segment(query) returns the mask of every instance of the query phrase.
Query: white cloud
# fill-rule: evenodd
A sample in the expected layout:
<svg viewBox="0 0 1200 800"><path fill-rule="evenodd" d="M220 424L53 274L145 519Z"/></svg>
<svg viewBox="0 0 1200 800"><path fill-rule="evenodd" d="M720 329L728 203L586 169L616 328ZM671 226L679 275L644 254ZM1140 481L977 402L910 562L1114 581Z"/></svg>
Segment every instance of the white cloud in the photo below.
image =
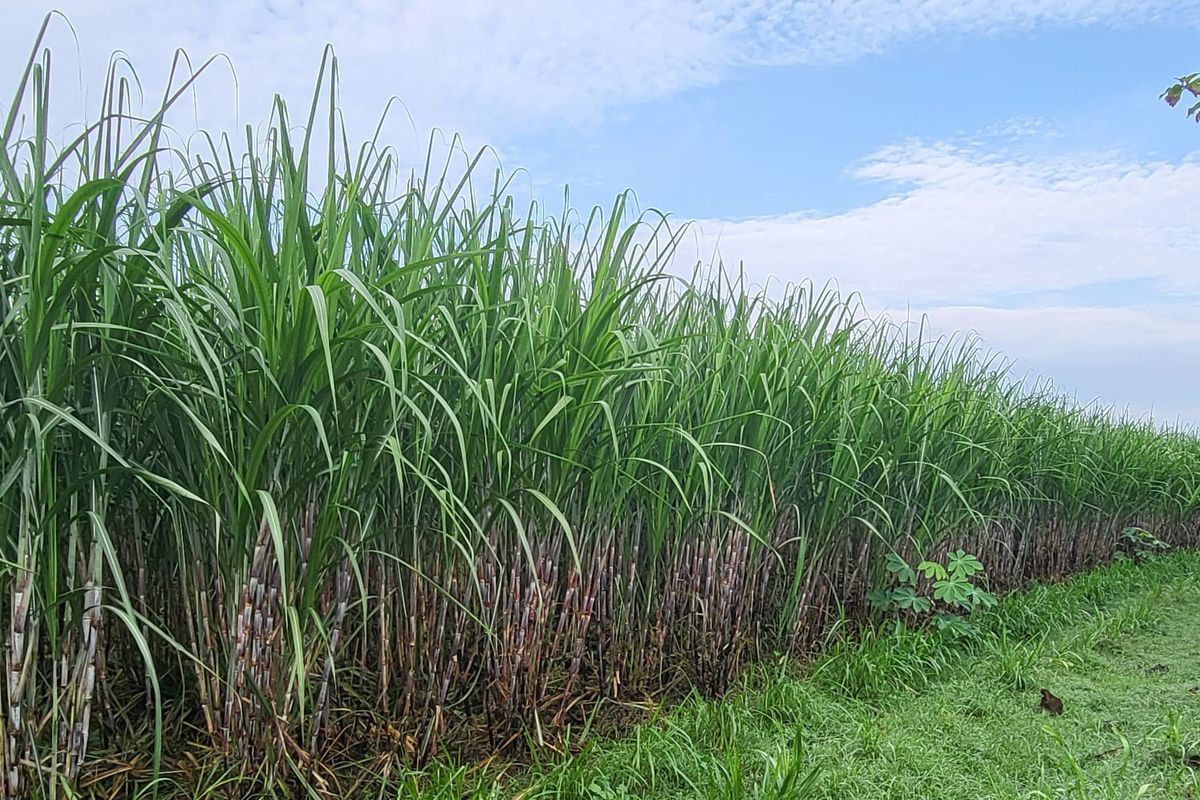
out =
<svg viewBox="0 0 1200 800"><path fill-rule="evenodd" d="M1200 425L1200 347L1200 305L1143 305L1122 307L1056 306L1004 309L981 306L953 306L930 309L927 316L934 334L971 330L977 333L987 347L1012 356L1015 375L1053 376L1056 387L1075 393L1082 404L1095 401L1139 416L1150 415L1159 422Z"/></svg>
<svg viewBox="0 0 1200 800"><path fill-rule="evenodd" d="M98 3L88 0L60 0L53 5L68 16L81 38L85 82L95 93L110 51L125 49L153 87L158 85L174 48L183 47L197 60L218 52L229 54L239 74L244 112L258 119L276 91L299 102L306 98L323 44L331 41L340 56L347 111L365 133L389 96L399 96L415 114L422 131L433 125L467 131L494 142L554 119L575 118L717 81L743 66L833 62L884 49L891 44L937 33L989 32L1038 24L1124 24L1170 13L1184 19L1197 2L1096 0L645 0L635 3L542 2L538 0L349 0L337 3L290 0L129 0ZM0 37L0 71L15 76L48 3L9 3ZM215 126L213 105L231 109L231 82L224 78L204 98L205 127ZM73 62L74 45L61 23L55 23L58 62Z"/></svg>
<svg viewBox="0 0 1200 800"><path fill-rule="evenodd" d="M1200 162L1137 162L1107 153L1034 158L949 145L911 142L884 149L853 170L858 178L893 185L895 193L878 202L835 215L795 214L738 221L702 220L682 243L680 266L707 259L716 247L727 265L743 262L750 282L769 285L810 280L819 285L833 279L845 291L859 291L870 312L886 311L897 319L927 317L934 332L977 331L986 345L1016 360L1016 371L1053 376L1058 385L1086 402L1095 399L1167 422L1180 418L1200 426L1200 223L1191 212L1200 178Z"/></svg>
<svg viewBox="0 0 1200 800"><path fill-rule="evenodd" d="M1200 162L1143 163L1101 153L1037 159L985 153L944 144L909 143L884 149L856 169L858 178L896 184L896 192L880 202L829 217L801 213L737 221L699 221L701 255L717 243L727 263L745 262L751 279L838 281L843 288L861 290L872 306L969 302L1004 294L1059 291L1119 281L1149 280L1160 290L1194 295L1199 289L1200 224L1191 212L1200 178Z"/></svg>
<svg viewBox="0 0 1200 800"><path fill-rule="evenodd" d="M1069 358L1080 359L1089 366L1110 363L1122 363L1167 345L1200 355L1200 316L1191 308L1175 308L1152 305L1107 307L1059 305L1010 309L984 306L942 306L927 311L941 331L976 330L992 345L1011 353L1038 353L1041 357L1062 360ZM1044 336L1048 328L1056 331L1053 337Z"/></svg>
<svg viewBox="0 0 1200 800"><path fill-rule="evenodd" d="M792 2L739 3L739 19L752 46L746 60L774 63L806 63L840 61L883 49L894 43L938 33L991 33L1036 25L1089 24L1119 25L1155 19L1170 11L1172 19L1183 19L1187 14L1181 6L1153 0L1131 3L1124 0L799 0Z"/></svg>

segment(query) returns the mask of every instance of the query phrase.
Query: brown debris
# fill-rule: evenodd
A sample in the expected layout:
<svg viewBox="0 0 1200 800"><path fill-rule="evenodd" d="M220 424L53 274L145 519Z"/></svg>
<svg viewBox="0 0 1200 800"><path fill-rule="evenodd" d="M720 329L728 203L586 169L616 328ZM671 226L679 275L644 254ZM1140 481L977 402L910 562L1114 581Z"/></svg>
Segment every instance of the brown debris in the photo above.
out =
<svg viewBox="0 0 1200 800"><path fill-rule="evenodd" d="M1063 701L1048 690L1044 688L1041 691L1040 709L1045 710L1053 716L1061 715L1063 711Z"/></svg>

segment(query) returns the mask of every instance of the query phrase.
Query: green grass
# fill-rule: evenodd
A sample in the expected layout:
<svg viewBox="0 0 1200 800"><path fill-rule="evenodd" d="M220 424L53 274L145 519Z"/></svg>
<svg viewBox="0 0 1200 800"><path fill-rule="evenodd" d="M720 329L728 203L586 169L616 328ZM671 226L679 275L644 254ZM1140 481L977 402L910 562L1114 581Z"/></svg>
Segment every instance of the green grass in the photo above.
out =
<svg viewBox="0 0 1200 800"><path fill-rule="evenodd" d="M1197 787L1200 763L1200 554L1186 552L1140 568L1119 564L1011 597L982 619L979 639L952 645L909 633L848 647L801 675L769 668L721 702L692 698L618 740L592 746L587 752L499 781L462 774L452 787L434 780L424 784L419 797L626 798L929 798L933 800L983 800L1017 798L1190 798ZM1047 687L1064 700L1065 713L1056 719L1038 710L1039 688Z"/></svg>
<svg viewBox="0 0 1200 800"><path fill-rule="evenodd" d="M767 296L718 263L681 278L671 252L683 230L621 198L584 214L517 205L502 176L479 175L479 157L460 154L410 170L381 141L347 142L339 118L336 57L325 53L311 105L294 115L279 101L264 127L178 139L166 122L194 79L182 60L148 104L125 60L114 59L97 119L79 120L67 142L50 129L54 57L37 41L0 126L0 611L4 680L0 680L0 768L13 794L126 796L227 782L249 792L338 796L448 755L548 755L590 740L595 709L698 691L715 697L761 660L810 653L840 618L861 620L889 553L912 559L961 546L980 558L996 591L1089 568L1112 558L1124 528L1139 525L1177 546L1200 546L1200 439L1190 430L1165 430L1075 402L1045 382L1022 382L969 338L930 339L921 328L873 320L852 297L802 284ZM882 697L897 678L918 688L940 675L944 653L917 640L873 645L884 670L834 651L822 679ZM727 772L755 776L753 755Z"/></svg>

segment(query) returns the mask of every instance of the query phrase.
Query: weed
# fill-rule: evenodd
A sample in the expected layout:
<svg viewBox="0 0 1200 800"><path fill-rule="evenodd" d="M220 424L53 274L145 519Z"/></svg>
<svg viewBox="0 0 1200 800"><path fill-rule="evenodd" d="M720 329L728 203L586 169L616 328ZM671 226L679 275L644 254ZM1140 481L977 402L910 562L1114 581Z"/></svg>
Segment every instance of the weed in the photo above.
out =
<svg viewBox="0 0 1200 800"><path fill-rule="evenodd" d="M1029 688L1034 682L1035 669L1044 657L1045 647L1044 641L1021 639L1012 636L1007 628L1002 628L998 635L981 639L981 650L984 655L983 662L989 669L993 670L997 681L1002 685L1016 691L1023 691Z"/></svg>

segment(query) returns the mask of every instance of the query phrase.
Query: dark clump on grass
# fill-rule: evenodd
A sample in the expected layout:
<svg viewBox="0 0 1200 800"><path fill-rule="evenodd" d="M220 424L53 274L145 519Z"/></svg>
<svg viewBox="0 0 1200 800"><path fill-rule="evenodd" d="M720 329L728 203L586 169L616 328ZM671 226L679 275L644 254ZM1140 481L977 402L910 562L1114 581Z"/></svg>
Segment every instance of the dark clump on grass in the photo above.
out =
<svg viewBox="0 0 1200 800"><path fill-rule="evenodd" d="M1121 530L1151 531L1165 547L1199 545L1200 440L1074 404L1045 385L1020 384L969 340L927 340L911 329L868 319L851 299L802 285L771 299L717 267L686 282L666 271L679 231L618 201L579 220L519 211L502 181L481 197L472 185L478 158L405 177L381 142L352 150L337 124L335 59L327 53L311 109L296 127L280 102L263 136L247 135L244 151L218 136L191 153L174 146L164 119L191 82L171 78L162 109L132 113L133 77L114 59L101 116L61 148L48 131L50 57L38 41L4 123L0 153L0 519L7 678L0 685L3 798L75 787L111 794L165 780L345 796L358 789L344 774L380 775L448 753L555 752L585 742L599 704L642 704L671 691L721 695L755 661L810 652L836 619L861 619L887 552L936 554L961 547L980 557L995 591L1090 568L1114 556Z"/></svg>
<svg viewBox="0 0 1200 800"><path fill-rule="evenodd" d="M1053 716L1057 716L1063 714L1064 705L1062 699L1054 695L1050 690L1044 688L1040 690L1041 694L1039 708Z"/></svg>

